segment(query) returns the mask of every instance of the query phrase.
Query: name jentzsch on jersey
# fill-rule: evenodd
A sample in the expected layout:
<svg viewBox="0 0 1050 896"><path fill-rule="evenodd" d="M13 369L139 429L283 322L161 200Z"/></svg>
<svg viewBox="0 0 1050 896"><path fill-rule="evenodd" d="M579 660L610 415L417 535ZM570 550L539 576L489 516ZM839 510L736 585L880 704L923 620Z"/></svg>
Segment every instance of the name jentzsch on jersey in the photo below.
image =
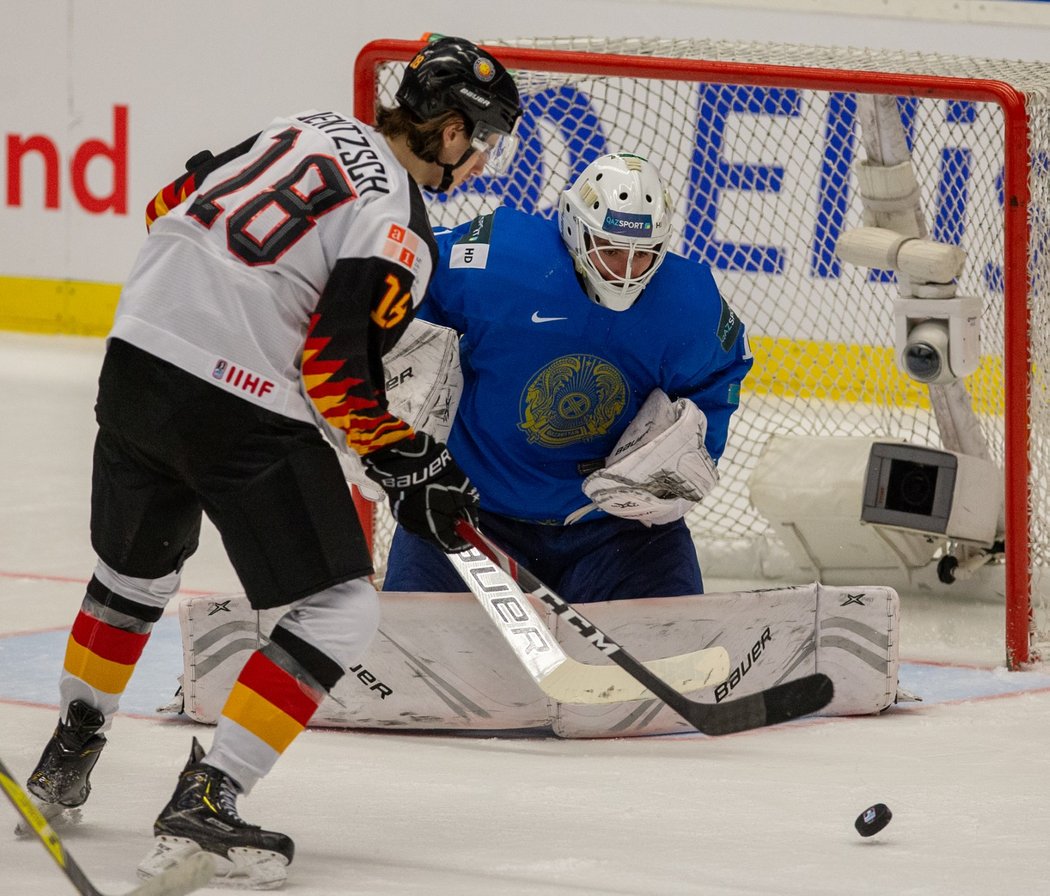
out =
<svg viewBox="0 0 1050 896"><path fill-rule="evenodd" d="M357 121L345 118L336 113L328 112L307 115L296 119L323 132L330 137L339 151L337 156L359 196L372 192L390 193L390 186L385 165L374 148L369 137Z"/></svg>

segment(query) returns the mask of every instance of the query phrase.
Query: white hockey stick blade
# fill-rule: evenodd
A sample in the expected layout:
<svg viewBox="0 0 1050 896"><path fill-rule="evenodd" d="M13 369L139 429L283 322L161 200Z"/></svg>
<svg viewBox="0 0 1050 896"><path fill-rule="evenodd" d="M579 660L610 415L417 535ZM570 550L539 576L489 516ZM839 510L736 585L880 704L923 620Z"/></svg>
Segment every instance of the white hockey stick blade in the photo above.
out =
<svg viewBox="0 0 1050 896"><path fill-rule="evenodd" d="M106 896L96 888L66 849L46 819L29 796L13 778L4 764L0 760L0 786L22 818L35 834L78 893L82 896ZM180 862L156 877L141 884L128 892L125 896L183 896L207 884L214 874L214 859L210 853L199 852Z"/></svg>
<svg viewBox="0 0 1050 896"><path fill-rule="evenodd" d="M623 669L613 665L597 665L579 662L566 654L513 578L476 548L448 555L452 564L540 689L555 701L573 704L603 704L654 698L651 691ZM729 656L724 648L716 646L684 654L648 661L643 664L681 694L715 686L725 680L730 670Z"/></svg>
<svg viewBox="0 0 1050 896"><path fill-rule="evenodd" d="M624 670L614 665L595 665L579 662L567 657L567 661L549 674L542 685L545 692L561 702L599 704L652 699L655 695ZM716 646L688 653L646 661L644 665L680 693L689 693L719 684L727 678L730 670L729 656L724 648Z"/></svg>

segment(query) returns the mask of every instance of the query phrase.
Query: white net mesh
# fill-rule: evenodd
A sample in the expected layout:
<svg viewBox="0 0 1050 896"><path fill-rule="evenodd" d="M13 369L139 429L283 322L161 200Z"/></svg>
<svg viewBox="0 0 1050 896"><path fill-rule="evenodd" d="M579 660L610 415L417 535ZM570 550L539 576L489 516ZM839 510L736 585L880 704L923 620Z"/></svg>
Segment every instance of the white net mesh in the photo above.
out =
<svg viewBox="0 0 1050 896"><path fill-rule="evenodd" d="M862 223L853 165L864 153L858 133L855 90L874 92L862 72L926 75L958 87L957 97L930 99L921 86L894 91L909 143L931 238L963 247L967 258L957 293L981 298L982 363L965 382L993 460L1003 469L1005 455L1004 342L1004 113L997 103L973 100L967 79L995 79L1024 94L1030 133L1023 155L1030 170L1029 324L1031 434L1026 450L1031 464L1029 522L1033 582L1050 557L1050 535L1047 531L1050 410L1044 373L1048 368L1047 244L1050 203L1050 78L1045 65L897 52L705 41L568 38L513 42L509 46L755 64L747 77L678 80L662 77L561 74L555 61L542 64L551 71L515 68L525 107L519 154L508 174L482 179L451 196L429 201L437 225L455 225L502 203L552 216L559 192L594 156L621 149L647 156L659 166L677 198L673 250L711 265L724 294L748 325L757 361L731 425L719 489L688 518L709 575L718 575L718 556L740 556L728 546L776 543L776 536L749 502L747 481L768 438L775 433L897 437L922 445L942 444L926 389L900 374L893 363L893 302L898 290L890 275L841 263L833 251L839 234ZM380 68L376 101L390 106L403 64L391 63ZM823 87L799 87L798 72L809 78L819 70L856 72L845 77L828 72ZM379 515L376 562L383 563L391 523Z"/></svg>

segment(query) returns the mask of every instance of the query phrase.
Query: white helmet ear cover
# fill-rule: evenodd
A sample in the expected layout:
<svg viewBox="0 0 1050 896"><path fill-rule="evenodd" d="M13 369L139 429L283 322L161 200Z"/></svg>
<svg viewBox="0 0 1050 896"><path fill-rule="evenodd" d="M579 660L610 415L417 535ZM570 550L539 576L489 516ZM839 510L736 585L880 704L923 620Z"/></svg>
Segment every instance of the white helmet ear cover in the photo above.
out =
<svg viewBox="0 0 1050 896"><path fill-rule="evenodd" d="M559 224L562 237L593 300L613 310L622 311L631 307L663 261L670 235L672 206L669 194L655 166L641 157L625 153L602 156L590 164L562 194L559 206ZM644 272L634 277L614 278L607 271L604 277L591 252L596 237L616 248L627 250L633 256L642 253L652 254L653 259Z"/></svg>

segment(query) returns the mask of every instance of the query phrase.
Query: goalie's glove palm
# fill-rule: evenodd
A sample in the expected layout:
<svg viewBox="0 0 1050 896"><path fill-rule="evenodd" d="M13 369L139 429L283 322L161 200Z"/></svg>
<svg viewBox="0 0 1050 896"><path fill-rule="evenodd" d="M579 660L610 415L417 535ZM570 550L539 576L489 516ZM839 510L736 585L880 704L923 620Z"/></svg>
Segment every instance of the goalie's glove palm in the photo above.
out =
<svg viewBox="0 0 1050 896"><path fill-rule="evenodd" d="M694 503L701 500L718 482L718 471L704 444L707 426L706 418L695 404L685 398L672 402L662 390L656 389L651 393L606 460L605 466L583 480L582 490L591 502L568 516L565 524L574 524L596 508L622 518L637 520L647 526L666 524L682 518Z"/></svg>
<svg viewBox="0 0 1050 896"><path fill-rule="evenodd" d="M477 525L478 493L467 477L454 461L445 444L418 430L413 437L380 449L364 458L367 475L383 488L389 499L393 517L408 531L435 542L446 552L459 552L470 546L455 533L455 523L463 518Z"/></svg>

